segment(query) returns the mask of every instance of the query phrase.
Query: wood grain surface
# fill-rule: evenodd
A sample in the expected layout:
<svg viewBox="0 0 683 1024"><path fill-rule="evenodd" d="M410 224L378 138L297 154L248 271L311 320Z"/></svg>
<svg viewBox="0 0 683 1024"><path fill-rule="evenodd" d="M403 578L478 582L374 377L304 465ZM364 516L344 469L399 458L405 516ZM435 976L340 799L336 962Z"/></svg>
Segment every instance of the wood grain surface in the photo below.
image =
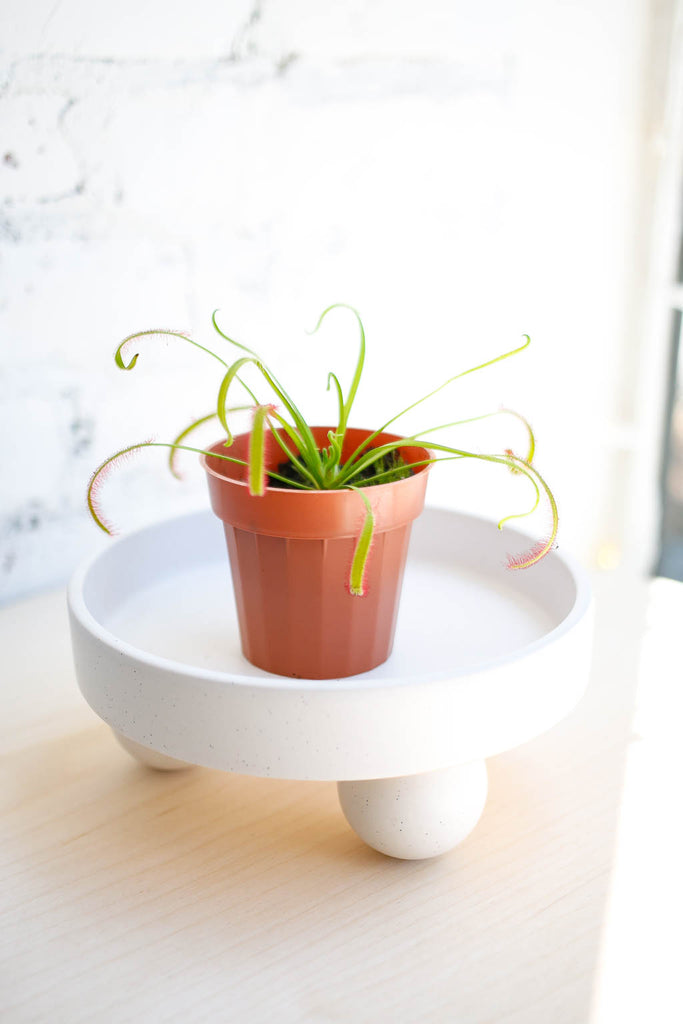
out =
<svg viewBox="0 0 683 1024"><path fill-rule="evenodd" d="M341 817L334 784L257 779L196 768L177 773L155 773L132 761L80 698L71 661L64 594L49 594L0 610L0 648L3 660L2 769L2 902L0 938L2 1020L8 1022L221 1022L297 1024L301 1022L509 1024L581 1024L589 1019L633 701L634 663L645 601L639 591L616 622L611 582L598 586L598 639L591 689L575 713L543 737L489 761L490 795L480 824L458 849L440 858L421 862L393 861L365 847Z"/></svg>

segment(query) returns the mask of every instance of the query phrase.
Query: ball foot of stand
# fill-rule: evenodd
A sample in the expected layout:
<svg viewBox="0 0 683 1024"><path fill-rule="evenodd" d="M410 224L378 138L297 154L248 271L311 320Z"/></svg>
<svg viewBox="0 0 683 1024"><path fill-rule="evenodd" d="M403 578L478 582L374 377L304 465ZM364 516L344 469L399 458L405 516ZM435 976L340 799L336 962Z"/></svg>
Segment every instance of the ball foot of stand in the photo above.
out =
<svg viewBox="0 0 683 1024"><path fill-rule="evenodd" d="M473 829L481 816L487 795L487 777L485 761L479 760L447 769L418 775L375 780L338 782L338 791L341 808L348 822L361 839L380 852L399 859L423 859L439 855L458 845Z"/></svg>
<svg viewBox="0 0 683 1024"><path fill-rule="evenodd" d="M143 765L156 770L165 771L176 771L194 767L191 763L176 759L150 749L124 736L115 730L111 730L121 746L134 758Z"/></svg>

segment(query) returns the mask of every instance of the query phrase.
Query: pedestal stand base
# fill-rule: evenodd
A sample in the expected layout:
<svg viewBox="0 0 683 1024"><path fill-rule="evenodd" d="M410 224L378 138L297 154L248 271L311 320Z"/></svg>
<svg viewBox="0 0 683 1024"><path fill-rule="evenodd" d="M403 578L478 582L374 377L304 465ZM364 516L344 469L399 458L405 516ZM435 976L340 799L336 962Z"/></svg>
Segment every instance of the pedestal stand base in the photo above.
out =
<svg viewBox="0 0 683 1024"><path fill-rule="evenodd" d="M348 822L361 839L380 852L399 859L423 859L439 855L455 847L473 830L481 815L487 795L487 773L484 759L463 765L418 775L368 781L338 782L338 791L341 808Z"/></svg>
<svg viewBox="0 0 683 1024"><path fill-rule="evenodd" d="M426 859L447 852L464 840L474 828L482 813L487 794L487 777L485 760L477 760L467 764L424 774L375 780L338 782L337 787L341 808L350 826L363 841L381 853L400 859ZM140 763L152 769L169 772L191 768L192 764L154 751L112 730L119 744Z"/></svg>
<svg viewBox="0 0 683 1024"><path fill-rule="evenodd" d="M585 690L590 665L592 606L588 581L580 568L554 551L528 573L502 573L507 551L527 548L530 539L508 528L501 534L486 520L441 510L426 510L414 526L394 652L386 662L367 672L337 680L298 679L269 674L248 663L241 652L238 616L226 573L223 529L216 518L204 512L161 523L121 539L76 571L69 587L69 611L78 684L92 709L118 733L121 745L144 765L167 772L194 765L263 778L337 782L342 809L351 826L367 844L390 856L411 860L436 856L458 845L474 828L487 797L485 758L510 750L549 729L571 711Z"/></svg>

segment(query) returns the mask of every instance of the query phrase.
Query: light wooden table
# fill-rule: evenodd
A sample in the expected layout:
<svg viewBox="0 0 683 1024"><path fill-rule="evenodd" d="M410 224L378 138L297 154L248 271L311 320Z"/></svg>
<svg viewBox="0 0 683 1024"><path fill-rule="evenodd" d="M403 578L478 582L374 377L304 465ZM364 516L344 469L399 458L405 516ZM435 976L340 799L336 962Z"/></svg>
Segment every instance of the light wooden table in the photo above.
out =
<svg viewBox="0 0 683 1024"><path fill-rule="evenodd" d="M1 955L3 1022L222 1022L296 1024L307 1022L490 1024L583 1024L591 1014L626 752L629 745L637 660L647 593L645 585L630 581L627 601L619 579L607 577L598 582L597 644L592 684L572 716L535 741L489 761L490 793L482 819L470 837L455 851L439 859L414 863L388 859L361 844L338 810L334 784L265 780L198 769L166 775L141 768L126 754L80 698L72 666L64 594L49 594L0 610L3 775Z"/></svg>

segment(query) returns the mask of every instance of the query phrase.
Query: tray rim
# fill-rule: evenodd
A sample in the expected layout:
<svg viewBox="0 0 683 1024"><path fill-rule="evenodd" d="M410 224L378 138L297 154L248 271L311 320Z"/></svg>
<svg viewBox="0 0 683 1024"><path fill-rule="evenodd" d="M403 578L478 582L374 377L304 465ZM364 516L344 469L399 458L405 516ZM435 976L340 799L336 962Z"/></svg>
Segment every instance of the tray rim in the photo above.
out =
<svg viewBox="0 0 683 1024"><path fill-rule="evenodd" d="M569 572L576 587L576 598L568 615L544 635L509 654L502 654L460 668L442 669L403 675L373 676L374 670L351 676L327 679L294 678L258 670L259 674L249 674L201 667L150 652L118 637L90 613L83 595L83 586L89 573L101 558L109 554L116 545L190 519L215 519L209 509L202 509L158 520L117 538L103 550L98 551L84 559L76 568L67 586L67 602L69 610L81 627L110 649L124 655L146 666L182 677L232 686L281 690L328 691L336 692L391 688L451 680L457 682L527 658L570 633L593 610L593 595L587 572L575 557L565 552L551 551L547 557L559 561ZM496 527L496 521L487 517L426 504L422 516L434 513ZM534 539L520 529L507 528L508 535L514 535L523 543Z"/></svg>

